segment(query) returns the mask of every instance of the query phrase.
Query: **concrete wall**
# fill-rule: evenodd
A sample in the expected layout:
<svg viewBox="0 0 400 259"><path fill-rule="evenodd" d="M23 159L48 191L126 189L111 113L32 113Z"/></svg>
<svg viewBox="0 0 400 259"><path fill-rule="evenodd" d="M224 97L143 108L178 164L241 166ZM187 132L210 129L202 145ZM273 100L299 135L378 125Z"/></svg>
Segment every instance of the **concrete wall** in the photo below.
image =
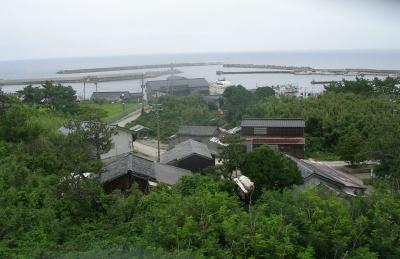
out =
<svg viewBox="0 0 400 259"><path fill-rule="evenodd" d="M119 130L118 128L117 133L117 134L112 137L112 147L109 152L106 153L101 155L101 159L106 159L117 156L123 154L128 153L133 151L132 140L132 135L130 132L123 130Z"/></svg>

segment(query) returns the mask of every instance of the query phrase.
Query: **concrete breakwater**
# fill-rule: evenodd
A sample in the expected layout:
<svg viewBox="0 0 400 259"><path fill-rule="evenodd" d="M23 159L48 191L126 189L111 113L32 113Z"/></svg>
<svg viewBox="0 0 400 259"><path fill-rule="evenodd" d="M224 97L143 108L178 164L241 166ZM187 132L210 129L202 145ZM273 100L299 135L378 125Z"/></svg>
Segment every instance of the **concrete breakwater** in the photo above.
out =
<svg viewBox="0 0 400 259"><path fill-rule="evenodd" d="M292 66L274 65L267 65L249 64L223 64L223 67L230 68L249 68L264 69L268 69L287 70L312 70L312 68L310 67L296 66Z"/></svg>
<svg viewBox="0 0 400 259"><path fill-rule="evenodd" d="M222 65L222 63L220 62L199 62L195 63L191 62L192 63L175 63L163 64L143 65L129 66L107 67L97 68L75 69L71 69L58 71L57 74L74 74L83 73L104 72L120 71L127 70L150 69L167 68L183 67L198 66Z"/></svg>
<svg viewBox="0 0 400 259"><path fill-rule="evenodd" d="M365 75L372 76L395 76L400 75L400 70L389 69L374 69L354 68L332 69L321 69L308 67L296 66L286 66L268 65L246 64L224 64L223 67L230 68L245 68L266 69L270 69L273 71L266 71L269 73L274 73L273 69L274 70L284 70L291 74L298 75L336 75L361 76ZM240 71L241 74L245 74L246 71ZM255 73L255 71L250 71L247 73ZM276 73L284 73L281 71L276 71ZM225 71L224 74L228 74Z"/></svg>
<svg viewBox="0 0 400 259"><path fill-rule="evenodd" d="M217 75L232 74L293 74L294 72L289 70L285 70L261 71L263 70L255 71L220 71L220 70L216 72Z"/></svg>
<svg viewBox="0 0 400 259"><path fill-rule="evenodd" d="M41 84L47 81L51 81L55 83L89 83L108 82L112 81L135 80L140 80L143 78L155 78L160 76L176 74L182 73L181 71L174 69L175 70L155 71L148 72L142 73L128 73L122 74L100 75L85 76L63 77L40 78L26 79L18 79L4 80L0 80L0 85L28 85Z"/></svg>

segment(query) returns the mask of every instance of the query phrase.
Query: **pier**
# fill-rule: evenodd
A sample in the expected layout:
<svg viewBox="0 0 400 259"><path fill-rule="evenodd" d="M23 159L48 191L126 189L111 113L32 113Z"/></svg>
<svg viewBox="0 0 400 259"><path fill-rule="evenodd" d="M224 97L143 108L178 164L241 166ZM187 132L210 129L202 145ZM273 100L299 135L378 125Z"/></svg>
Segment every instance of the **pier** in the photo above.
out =
<svg viewBox="0 0 400 259"><path fill-rule="evenodd" d="M107 82L114 81L135 80L139 80L147 78L155 78L160 76L176 74L182 73L181 71L173 69L175 70L155 71L148 72L142 73L128 73L122 74L100 75L83 76L65 77L38 78L30 79L22 79L0 80L0 86L9 85L30 85L41 84L47 81L51 81L55 83L90 83Z"/></svg>
<svg viewBox="0 0 400 259"><path fill-rule="evenodd" d="M311 83L313 85L317 85L319 84L324 85L328 85L328 84L341 82L342 81L337 81L333 80L329 81L320 81L312 80Z"/></svg>
<svg viewBox="0 0 400 259"><path fill-rule="evenodd" d="M97 68L75 69L71 69L58 71L57 74L73 74L84 73L105 72L121 71L128 70L151 69L166 68L182 67L201 66L222 65L222 63L220 62L199 62L195 63L191 62L192 63L174 63L164 64L142 65L129 66L107 67Z"/></svg>

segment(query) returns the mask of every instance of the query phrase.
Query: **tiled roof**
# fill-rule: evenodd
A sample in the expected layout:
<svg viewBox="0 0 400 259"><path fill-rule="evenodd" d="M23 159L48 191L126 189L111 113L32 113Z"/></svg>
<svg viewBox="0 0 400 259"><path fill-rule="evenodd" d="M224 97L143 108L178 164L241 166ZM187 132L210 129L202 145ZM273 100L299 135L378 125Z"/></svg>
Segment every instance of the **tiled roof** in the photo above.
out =
<svg viewBox="0 0 400 259"><path fill-rule="evenodd" d="M182 176L186 176L191 175L191 172L187 170L168 165L163 164L155 162L154 165L155 176L157 181L163 183L170 185L173 185L177 183Z"/></svg>
<svg viewBox="0 0 400 259"><path fill-rule="evenodd" d="M178 135L182 135L199 136L205 136L212 137L218 129L216 126L182 126L184 127L180 127L178 131Z"/></svg>
<svg viewBox="0 0 400 259"><path fill-rule="evenodd" d="M314 174L329 180L339 185L346 187L350 187L354 188L365 189L365 186L356 182L347 176L343 173L337 170L324 164L308 160L302 160L294 158L289 156L292 160L296 162L301 173L303 178L305 179L309 177Z"/></svg>
<svg viewBox="0 0 400 259"><path fill-rule="evenodd" d="M191 139L188 140L178 144L172 149L165 152L161 155L161 162L164 163L169 163L174 160L178 161L183 159L192 155L199 155L206 158L212 159L211 153L206 144L195 141Z"/></svg>
<svg viewBox="0 0 400 259"><path fill-rule="evenodd" d="M106 183L112 181L117 178L130 173L134 175L138 175L142 176L147 177L158 182L165 183L171 185L176 183L182 176L187 175L191 175L190 171L172 166L165 165L142 158L132 154L128 154L113 162L112 162L105 166L104 171L100 176L101 183Z"/></svg>
<svg viewBox="0 0 400 259"><path fill-rule="evenodd" d="M150 177L155 178L154 168L153 161L148 160L131 154L129 154L105 166L104 171L100 177L101 183L109 182L119 177L127 174L131 171L137 173L141 175Z"/></svg>
<svg viewBox="0 0 400 259"><path fill-rule="evenodd" d="M305 127L305 124L304 119L299 118L289 119L279 119L259 118L245 118L247 119L243 119L241 123L241 127L301 127Z"/></svg>

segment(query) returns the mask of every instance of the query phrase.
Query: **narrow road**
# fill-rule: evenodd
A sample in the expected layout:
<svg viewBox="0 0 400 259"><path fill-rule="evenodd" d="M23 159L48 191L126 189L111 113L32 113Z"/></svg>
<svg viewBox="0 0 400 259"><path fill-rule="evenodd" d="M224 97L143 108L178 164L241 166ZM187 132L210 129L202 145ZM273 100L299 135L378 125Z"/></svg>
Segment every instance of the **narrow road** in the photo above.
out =
<svg viewBox="0 0 400 259"><path fill-rule="evenodd" d="M141 113L141 107L137 110L136 110L122 118L117 121L116 122L117 125L121 127L123 127L130 122L131 122L135 120L140 117Z"/></svg>

